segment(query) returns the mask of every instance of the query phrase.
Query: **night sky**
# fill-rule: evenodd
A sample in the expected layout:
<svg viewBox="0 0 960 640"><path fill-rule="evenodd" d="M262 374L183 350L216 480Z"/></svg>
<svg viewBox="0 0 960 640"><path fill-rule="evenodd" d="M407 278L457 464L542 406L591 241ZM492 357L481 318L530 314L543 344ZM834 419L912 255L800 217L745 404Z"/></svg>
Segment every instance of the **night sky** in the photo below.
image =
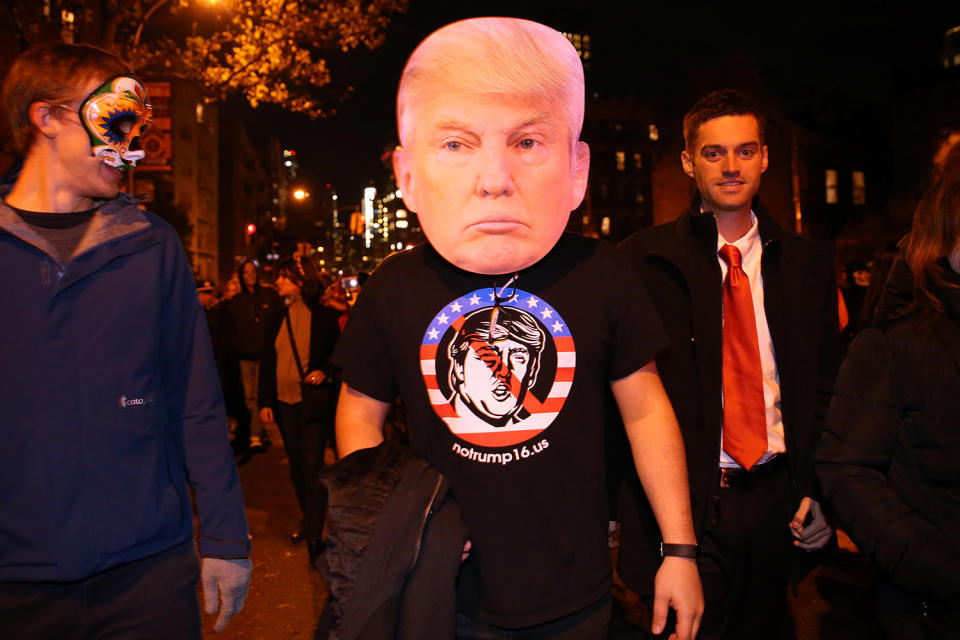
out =
<svg viewBox="0 0 960 640"><path fill-rule="evenodd" d="M310 187L332 182L344 203L356 203L368 180L382 174L380 155L395 143L394 102L396 86L407 56L426 35L452 20L483 15L505 15L535 19L558 29L591 34L593 63L587 74L588 92L604 97L632 97L683 112L705 90L736 85L747 74L802 115L807 104L811 112L819 112L825 102L836 106L836 122L818 123L825 135L841 137L873 110L882 110L891 97L902 96L938 73L944 31L960 24L960 3L908 3L909 9L875 8L873 3L822 4L774 3L728 7L687 2L631 3L574 0L496 2L411 0L407 13L397 15L388 28L385 44L373 51L362 49L330 58L336 93L351 85L354 91L337 106L338 115L315 121L268 106L252 110L236 98L223 105L224 115L247 122L254 140L262 140L272 131L282 144L297 149L303 183Z"/></svg>

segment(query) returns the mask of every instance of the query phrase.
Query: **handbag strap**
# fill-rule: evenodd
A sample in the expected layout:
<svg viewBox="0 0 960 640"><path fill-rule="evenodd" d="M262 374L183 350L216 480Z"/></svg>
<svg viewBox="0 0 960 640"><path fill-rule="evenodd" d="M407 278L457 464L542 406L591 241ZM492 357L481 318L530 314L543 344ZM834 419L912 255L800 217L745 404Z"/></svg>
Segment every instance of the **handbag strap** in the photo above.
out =
<svg viewBox="0 0 960 640"><path fill-rule="evenodd" d="M305 372L299 355L290 320L289 308L285 311L284 323L286 324L288 336L292 348L293 354L301 382L305 381Z"/></svg>

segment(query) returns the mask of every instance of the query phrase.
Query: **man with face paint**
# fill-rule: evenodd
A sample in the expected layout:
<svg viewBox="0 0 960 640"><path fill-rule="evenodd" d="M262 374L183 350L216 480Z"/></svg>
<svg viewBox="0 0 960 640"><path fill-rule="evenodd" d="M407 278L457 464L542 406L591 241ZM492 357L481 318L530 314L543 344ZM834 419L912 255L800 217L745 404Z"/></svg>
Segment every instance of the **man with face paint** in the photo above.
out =
<svg viewBox="0 0 960 640"><path fill-rule="evenodd" d="M202 637L196 585L201 573L207 612L219 610L218 631L241 608L250 578L250 545L240 486L229 444L222 398L209 337L190 268L176 233L162 219L138 208L136 199L118 190L125 172L145 155L138 142L152 115L145 89L120 59L94 47L45 42L23 53L12 65L3 86L3 104L24 165L14 184L0 191L0 269L9 276L2 285L0 396L0 485L7 488L0 499L0 638L136 637L161 639ZM200 525L198 540L202 571L194 541L191 488L196 499Z"/></svg>
<svg viewBox="0 0 960 640"><path fill-rule="evenodd" d="M663 533L666 555L658 575L654 632L662 631L669 607L677 610L679 639L688 640L696 634L702 603L681 438L652 360L666 338L629 265L608 245L563 232L568 218L585 196L590 150L579 138L584 108L584 71L574 47L557 31L531 21L503 18L478 18L447 25L423 41L406 64L398 92L398 128L403 148L394 153L394 169L407 207L417 213L429 242L387 259L368 280L334 355L345 380L337 410L337 443L341 456L381 444L388 405L398 395L404 399L411 448L449 481L472 543L456 584L456 620L444 637L606 639L610 615L610 584L604 456L604 415L612 409L622 413L638 469ZM433 617L435 629L442 619L439 607ZM605 402L612 390L617 408Z"/></svg>

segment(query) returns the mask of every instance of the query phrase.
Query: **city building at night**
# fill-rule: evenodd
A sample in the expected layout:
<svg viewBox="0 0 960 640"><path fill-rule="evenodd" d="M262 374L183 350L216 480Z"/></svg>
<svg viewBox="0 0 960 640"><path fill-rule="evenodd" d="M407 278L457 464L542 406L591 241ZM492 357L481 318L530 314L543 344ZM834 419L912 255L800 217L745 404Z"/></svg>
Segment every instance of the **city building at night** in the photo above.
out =
<svg viewBox="0 0 960 640"><path fill-rule="evenodd" d="M239 121L221 122L219 190L219 275L221 281L228 277L245 257L255 257L257 231L252 234L247 233L248 225L253 224L256 229L263 229L271 208L277 182L268 175L264 165L264 153L251 142L245 126Z"/></svg>
<svg viewBox="0 0 960 640"><path fill-rule="evenodd" d="M197 276L214 279L219 273L218 182L218 164L219 134L217 105L206 102L200 90L189 82L173 80L145 82L153 106L154 120L142 143L147 156L137 165L133 183L133 193L143 196L144 206L164 216L169 210L185 214L187 229L177 229L185 239L185 250Z"/></svg>

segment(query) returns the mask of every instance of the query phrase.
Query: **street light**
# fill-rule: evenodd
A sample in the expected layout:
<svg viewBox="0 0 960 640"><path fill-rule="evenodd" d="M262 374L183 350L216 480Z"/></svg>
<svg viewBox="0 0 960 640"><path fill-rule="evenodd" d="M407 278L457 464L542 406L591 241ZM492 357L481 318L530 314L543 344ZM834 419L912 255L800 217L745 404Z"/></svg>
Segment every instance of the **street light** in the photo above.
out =
<svg viewBox="0 0 960 640"><path fill-rule="evenodd" d="M144 27L146 23L150 18L167 0L157 0L146 12L139 24L134 36L132 47L134 49L138 48L139 41ZM217 4L219 0L206 0L206 4L213 5Z"/></svg>
<svg viewBox="0 0 960 640"><path fill-rule="evenodd" d="M303 200L309 197L309 193L302 189L296 189L293 194L294 198L298 200Z"/></svg>

